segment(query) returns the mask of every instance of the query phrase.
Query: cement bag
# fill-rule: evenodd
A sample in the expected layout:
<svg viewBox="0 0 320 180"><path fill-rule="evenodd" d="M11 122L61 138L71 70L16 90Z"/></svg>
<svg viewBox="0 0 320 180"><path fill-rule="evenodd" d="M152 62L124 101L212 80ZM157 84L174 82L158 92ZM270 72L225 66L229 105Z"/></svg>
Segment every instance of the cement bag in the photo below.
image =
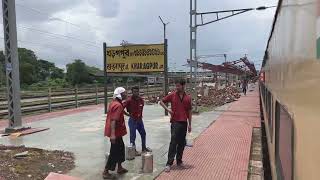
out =
<svg viewBox="0 0 320 180"><path fill-rule="evenodd" d="M189 147L193 147L194 141L194 135L191 133L187 133L186 140L186 146Z"/></svg>

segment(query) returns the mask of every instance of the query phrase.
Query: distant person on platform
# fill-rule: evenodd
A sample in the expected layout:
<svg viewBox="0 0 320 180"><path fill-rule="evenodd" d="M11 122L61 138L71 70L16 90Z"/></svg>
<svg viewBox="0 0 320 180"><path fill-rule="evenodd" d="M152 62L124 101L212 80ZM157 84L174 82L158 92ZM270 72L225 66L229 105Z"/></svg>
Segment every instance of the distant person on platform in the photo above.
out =
<svg viewBox="0 0 320 180"><path fill-rule="evenodd" d="M109 104L108 110L105 127L105 136L109 137L111 144L110 152L103 174L103 179L111 179L115 178L108 171L115 171L116 165L118 166L117 171L118 174L123 174L129 171L123 168L121 164L125 161L125 148L124 143L122 137L127 134L124 118L124 110L123 106L122 101L126 99L127 96L125 88L119 87L114 90L113 101Z"/></svg>
<svg viewBox="0 0 320 180"><path fill-rule="evenodd" d="M132 96L127 99L124 103L124 108L126 108L128 113L125 114L129 116L129 119L128 124L130 131L130 144L134 146L135 147L136 133L137 129L141 137L142 147L142 153L149 152L153 151L150 148L146 147L146 132L144 126L143 119L142 121L143 115L144 101L140 96L139 87L136 86L131 89L132 91ZM136 149L136 156L137 156L141 155Z"/></svg>
<svg viewBox="0 0 320 180"><path fill-rule="evenodd" d="M183 160L182 162L183 153L186 143L186 135L187 131L191 132L192 108L191 96L186 94L185 90L185 86L186 82L183 78L175 81L176 87L176 91L171 93L163 98L160 103L162 107L170 113L171 117L171 138L168 155L168 160L166 164L165 171L170 172L171 167L173 163L176 156L176 162L178 166L183 166ZM171 110L166 105L166 103L171 103Z"/></svg>
<svg viewBox="0 0 320 180"><path fill-rule="evenodd" d="M248 80L246 79L244 79L242 85L242 89L245 96L246 96L248 85Z"/></svg>

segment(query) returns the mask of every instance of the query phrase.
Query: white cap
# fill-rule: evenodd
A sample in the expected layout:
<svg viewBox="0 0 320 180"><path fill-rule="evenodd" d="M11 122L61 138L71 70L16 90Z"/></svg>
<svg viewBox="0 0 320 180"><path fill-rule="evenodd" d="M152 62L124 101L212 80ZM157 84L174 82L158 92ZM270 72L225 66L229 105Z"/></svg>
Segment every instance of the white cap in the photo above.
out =
<svg viewBox="0 0 320 180"><path fill-rule="evenodd" d="M117 87L114 92L113 96L114 100L116 98L120 98L118 99L122 100L121 93L125 92L126 90L122 87Z"/></svg>

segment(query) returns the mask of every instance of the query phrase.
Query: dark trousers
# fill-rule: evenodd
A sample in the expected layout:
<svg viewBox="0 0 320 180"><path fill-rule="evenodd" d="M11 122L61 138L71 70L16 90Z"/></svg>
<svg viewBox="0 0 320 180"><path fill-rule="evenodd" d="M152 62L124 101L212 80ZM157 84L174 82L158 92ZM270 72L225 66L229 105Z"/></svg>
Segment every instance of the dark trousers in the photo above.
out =
<svg viewBox="0 0 320 180"><path fill-rule="evenodd" d="M115 141L115 143L111 143L110 153L108 159L105 169L107 169L113 171L114 171L117 164L125 161L125 148L124 143L122 137L117 137Z"/></svg>
<svg viewBox="0 0 320 180"><path fill-rule="evenodd" d="M247 89L248 88L243 88L243 92L245 96L246 95Z"/></svg>
<svg viewBox="0 0 320 180"><path fill-rule="evenodd" d="M142 150L145 150L146 148L146 133L143 122L142 120L136 120L132 118L129 118L128 125L129 125L130 133L130 143L134 145L135 145L136 135L136 131L137 129L141 137L142 146Z"/></svg>
<svg viewBox="0 0 320 180"><path fill-rule="evenodd" d="M172 122L171 125L171 140L169 148L167 165L172 165L174 161L175 155L176 157L177 164L178 164L182 163L182 159L183 153L186 143L187 124L187 122Z"/></svg>

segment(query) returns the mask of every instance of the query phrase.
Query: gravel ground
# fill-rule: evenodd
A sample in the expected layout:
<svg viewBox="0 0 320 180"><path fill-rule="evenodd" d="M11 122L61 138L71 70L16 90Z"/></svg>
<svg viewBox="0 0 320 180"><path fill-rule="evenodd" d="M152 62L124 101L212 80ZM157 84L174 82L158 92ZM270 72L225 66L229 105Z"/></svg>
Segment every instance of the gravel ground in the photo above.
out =
<svg viewBox="0 0 320 180"><path fill-rule="evenodd" d="M46 178L50 172L54 172L64 174L71 170L75 167L74 162L74 157L73 153L60 151L49 151L41 149L33 148L29 148L22 146L17 147L0 145L0 180L25 180L29 179L36 180L42 180ZM20 158L16 158L15 155L21 153L28 154Z"/></svg>

